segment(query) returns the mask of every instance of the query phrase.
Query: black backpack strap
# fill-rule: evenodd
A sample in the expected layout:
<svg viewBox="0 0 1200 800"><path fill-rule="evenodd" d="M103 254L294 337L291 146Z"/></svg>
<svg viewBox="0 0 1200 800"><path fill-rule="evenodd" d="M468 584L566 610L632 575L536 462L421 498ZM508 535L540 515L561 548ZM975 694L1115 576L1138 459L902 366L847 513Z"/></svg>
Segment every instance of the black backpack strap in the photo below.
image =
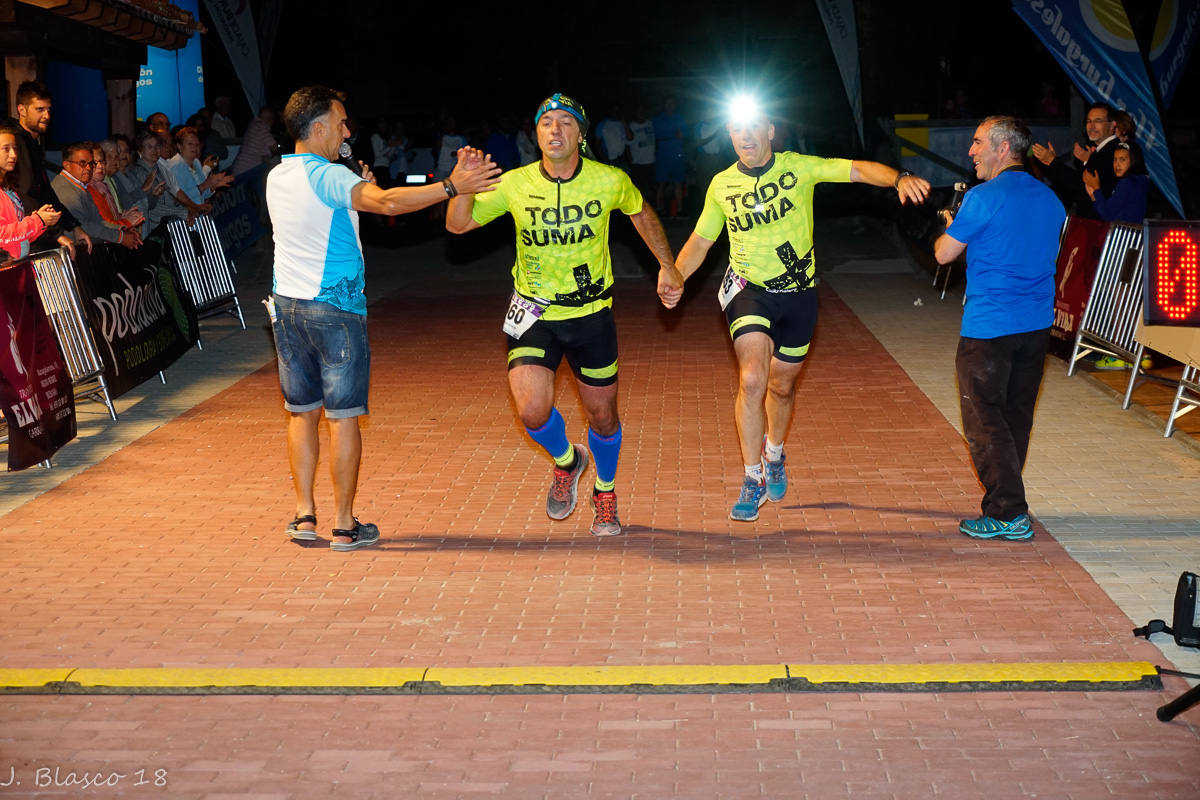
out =
<svg viewBox="0 0 1200 800"><path fill-rule="evenodd" d="M1164 620L1158 619L1149 621L1146 626L1133 629L1133 635L1136 637L1142 637L1149 639L1152 634L1161 632L1173 635L1173 630L1168 626Z"/></svg>

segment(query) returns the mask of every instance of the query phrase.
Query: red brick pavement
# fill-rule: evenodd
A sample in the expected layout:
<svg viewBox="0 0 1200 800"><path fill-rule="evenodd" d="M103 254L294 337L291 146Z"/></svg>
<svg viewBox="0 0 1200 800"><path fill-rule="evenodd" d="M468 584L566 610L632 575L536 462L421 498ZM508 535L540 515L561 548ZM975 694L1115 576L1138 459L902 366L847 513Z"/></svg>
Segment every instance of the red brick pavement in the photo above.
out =
<svg viewBox="0 0 1200 800"><path fill-rule="evenodd" d="M1158 650L1129 636L1130 622L1042 528L1032 543L977 543L956 533L956 519L976 512L979 492L960 438L835 295L822 289L822 319L788 444L791 490L753 525L731 523L726 516L741 479L731 414L735 375L723 325L706 294L674 314L656 308L648 285L618 293L624 450L617 488L628 536L600 541L588 536L589 509L556 524L542 510L550 464L520 431L507 398L498 315L503 289L491 285L440 298L400 297L372 307L373 382L358 511L384 531L380 547L347 555L287 541L280 531L292 512L279 394L272 364L64 484L0 519L6 619L0 667L249 666L490 666L577 664L880 663L1161 660ZM1200 795L1196 732L1184 718L1168 726L1154 720L1153 709L1186 687L1177 682L1167 692L836 695L295 698L24 697L0 699L0 768L59 764L79 770L165 768L173 796L664 797L1194 797ZM563 369L559 401L573 440L583 441L582 415ZM317 509L327 537L331 497L322 466Z"/></svg>

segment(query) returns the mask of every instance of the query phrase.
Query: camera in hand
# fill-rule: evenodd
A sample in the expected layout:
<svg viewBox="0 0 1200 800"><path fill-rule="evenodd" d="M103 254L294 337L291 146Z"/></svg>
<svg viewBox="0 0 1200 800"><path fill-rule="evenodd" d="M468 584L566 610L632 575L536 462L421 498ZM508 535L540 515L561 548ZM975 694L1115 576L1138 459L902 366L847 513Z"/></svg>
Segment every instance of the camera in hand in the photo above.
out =
<svg viewBox="0 0 1200 800"><path fill-rule="evenodd" d="M947 226L953 221L953 217L958 213L968 186L965 182L956 182L954 185L954 193L949 205L938 210L937 214L940 220Z"/></svg>

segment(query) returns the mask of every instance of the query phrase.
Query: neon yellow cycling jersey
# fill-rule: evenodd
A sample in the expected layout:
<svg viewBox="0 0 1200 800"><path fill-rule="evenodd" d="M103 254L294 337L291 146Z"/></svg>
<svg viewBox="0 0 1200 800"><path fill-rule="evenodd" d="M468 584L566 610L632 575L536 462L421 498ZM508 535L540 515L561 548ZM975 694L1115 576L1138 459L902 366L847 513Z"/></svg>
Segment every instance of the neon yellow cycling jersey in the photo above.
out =
<svg viewBox="0 0 1200 800"><path fill-rule="evenodd" d="M471 217L482 226L508 212L512 214L517 236L513 274L515 291L547 307L541 318L548 321L578 318L610 306L613 280L609 247L609 214L616 209L630 216L642 210L643 197L623 170L582 158L576 172L570 179L556 180L545 175L540 161L506 172L494 191L475 195Z"/></svg>
<svg viewBox="0 0 1200 800"><path fill-rule="evenodd" d="M774 162L758 177L740 171L738 163L714 176L707 193L703 210L695 228L695 234L714 242L724 226L729 231L731 268L739 275L749 281L772 290L785 291L809 285L814 275L812 201L814 186L821 182L850 182L852 161L844 159L827 159L784 151L773 155Z"/></svg>

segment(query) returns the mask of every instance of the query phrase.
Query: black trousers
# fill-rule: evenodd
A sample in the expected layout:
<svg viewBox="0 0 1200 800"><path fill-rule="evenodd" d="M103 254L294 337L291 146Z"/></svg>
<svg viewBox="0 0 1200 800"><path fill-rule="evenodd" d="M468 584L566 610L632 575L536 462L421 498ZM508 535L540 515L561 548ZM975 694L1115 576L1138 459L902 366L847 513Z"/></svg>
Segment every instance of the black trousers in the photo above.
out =
<svg viewBox="0 0 1200 800"><path fill-rule="evenodd" d="M956 367L964 432L972 460L985 493L981 505L982 514L1006 522L1028 511L1022 475L1049 338L1049 329L988 339L960 337L956 357Z"/></svg>

